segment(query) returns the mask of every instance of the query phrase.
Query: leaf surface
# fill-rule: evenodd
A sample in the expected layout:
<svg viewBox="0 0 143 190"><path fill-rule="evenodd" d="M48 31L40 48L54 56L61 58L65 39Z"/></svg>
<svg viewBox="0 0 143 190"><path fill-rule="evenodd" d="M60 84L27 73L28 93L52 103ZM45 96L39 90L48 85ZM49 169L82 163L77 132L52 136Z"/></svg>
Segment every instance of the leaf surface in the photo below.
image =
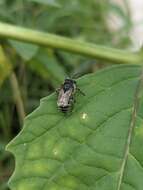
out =
<svg viewBox="0 0 143 190"><path fill-rule="evenodd" d="M12 46L23 59L27 61L31 59L38 51L38 47L39 46L35 45L29 43L21 42L14 40L9 40L9 42Z"/></svg>
<svg viewBox="0 0 143 190"><path fill-rule="evenodd" d="M26 118L23 129L17 137L8 145L7 149L15 155L16 159L16 167L13 175L9 183L11 189L16 190L94 190L142 190L143 184L143 153L142 149L143 135L143 99L140 80L141 72L141 67L137 66L124 65L120 66L115 66L103 70L94 74L87 75L77 80L77 84L87 96L76 95L76 102L72 113L66 116L59 112L56 105L56 93L43 99L37 109Z"/></svg>
<svg viewBox="0 0 143 190"><path fill-rule="evenodd" d="M53 51L49 49L50 50L45 50L41 49L33 60L27 64L28 66L29 64L30 68L38 73L44 78L49 80L53 86L56 86L62 83L63 81L67 76L64 69L62 65L60 65L56 58L56 57L53 52Z"/></svg>
<svg viewBox="0 0 143 190"><path fill-rule="evenodd" d="M27 0L30 2L34 2L47 5L52 6L60 7L60 4L55 0Z"/></svg>

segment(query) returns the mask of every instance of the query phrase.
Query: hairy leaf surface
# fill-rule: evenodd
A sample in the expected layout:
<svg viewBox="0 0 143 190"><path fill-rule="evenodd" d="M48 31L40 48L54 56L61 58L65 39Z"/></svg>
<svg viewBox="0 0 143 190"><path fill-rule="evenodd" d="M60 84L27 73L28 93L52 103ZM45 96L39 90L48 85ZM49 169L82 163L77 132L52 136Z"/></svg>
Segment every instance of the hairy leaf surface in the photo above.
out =
<svg viewBox="0 0 143 190"><path fill-rule="evenodd" d="M141 91L141 67L137 66L123 65L125 66L116 66L108 68L94 74L87 75L77 80L77 84L86 95L85 97L77 93L75 106L72 112L66 116L59 112L56 105L57 98L55 93L50 96L42 99L39 107L31 114L26 118L24 126L19 135L8 145L7 149L15 155L16 161L16 167L13 175L9 182L11 190L101 190L142 190L143 186L143 151L142 147L143 141L143 97Z"/></svg>

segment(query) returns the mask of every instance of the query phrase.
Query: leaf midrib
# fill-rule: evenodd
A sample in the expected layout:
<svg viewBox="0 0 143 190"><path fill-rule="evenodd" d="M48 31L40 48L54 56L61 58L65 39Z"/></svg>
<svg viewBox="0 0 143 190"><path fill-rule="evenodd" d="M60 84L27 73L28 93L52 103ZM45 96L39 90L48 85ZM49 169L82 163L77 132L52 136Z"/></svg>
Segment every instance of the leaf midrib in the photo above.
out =
<svg viewBox="0 0 143 190"><path fill-rule="evenodd" d="M125 170L125 167L127 162L128 156L130 152L130 147L132 139L132 136L136 121L137 116L137 112L139 103L139 96L138 96L140 92L140 88L142 84L143 86L143 72L142 70L140 77L140 78L137 85L134 96L133 109L131 116L131 119L129 127L127 139L125 147L125 151L123 157L120 169L119 176L117 184L117 190L120 190L121 188L121 186Z"/></svg>

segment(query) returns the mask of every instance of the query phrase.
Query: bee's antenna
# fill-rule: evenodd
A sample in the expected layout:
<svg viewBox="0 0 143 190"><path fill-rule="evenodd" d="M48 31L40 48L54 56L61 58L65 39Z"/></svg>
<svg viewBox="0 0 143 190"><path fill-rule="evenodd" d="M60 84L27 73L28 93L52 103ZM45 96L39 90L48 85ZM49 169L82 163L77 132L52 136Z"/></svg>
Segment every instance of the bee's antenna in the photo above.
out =
<svg viewBox="0 0 143 190"><path fill-rule="evenodd" d="M73 73L71 78L73 79L77 79L80 75L79 73Z"/></svg>
<svg viewBox="0 0 143 190"><path fill-rule="evenodd" d="M70 79L70 76L68 75L66 75L65 79Z"/></svg>

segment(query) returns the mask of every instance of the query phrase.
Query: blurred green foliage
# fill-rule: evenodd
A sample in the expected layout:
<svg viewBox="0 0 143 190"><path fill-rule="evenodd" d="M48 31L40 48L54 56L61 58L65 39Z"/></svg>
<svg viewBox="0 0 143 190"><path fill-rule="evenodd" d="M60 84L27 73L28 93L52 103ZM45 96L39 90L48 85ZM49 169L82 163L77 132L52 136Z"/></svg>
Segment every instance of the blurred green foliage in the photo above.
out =
<svg viewBox="0 0 143 190"><path fill-rule="evenodd" d="M131 20L129 15L127 5L123 9L117 5L105 0L100 1L96 0L86 1L88 0L75 0L73 1L61 0L0 0L0 21L2 21L38 30L50 32L84 41L88 41L99 44L103 44L107 46L122 48L126 47L131 43L128 35L132 26ZM101 66L98 61L78 55L75 55L58 50L48 49L34 45L11 40L5 40L1 39L1 44L4 50L18 82L24 109L26 114L32 111L39 103L40 98L49 94L63 81L65 77L75 75L79 76L86 73L95 71L104 65ZM21 126L20 126L18 110L14 100L15 92L12 91L12 79L9 72L9 76L6 81L4 76L3 81L0 92L0 190L7 190L6 183L8 178L11 174L11 172L14 167L14 162L10 155L4 150L5 146L19 131ZM122 21L122 27L118 30L114 31L110 29L108 19L110 19L109 14L113 14ZM0 70L0 76L4 72L1 68ZM7 70L6 65L5 68Z"/></svg>

